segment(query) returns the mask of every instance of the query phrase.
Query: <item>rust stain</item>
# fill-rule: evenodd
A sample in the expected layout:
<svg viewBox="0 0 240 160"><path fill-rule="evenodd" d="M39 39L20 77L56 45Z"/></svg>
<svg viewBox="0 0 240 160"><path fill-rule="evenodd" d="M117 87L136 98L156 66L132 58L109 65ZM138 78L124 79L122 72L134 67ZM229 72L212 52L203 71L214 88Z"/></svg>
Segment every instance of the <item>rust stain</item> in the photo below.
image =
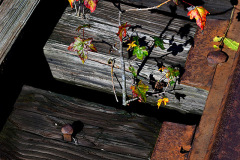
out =
<svg viewBox="0 0 240 160"><path fill-rule="evenodd" d="M216 68L217 67L208 64L207 55L208 57L209 52L212 52L216 50L213 47L214 41L213 43L213 38L216 36L223 36L227 27L228 21L216 20L208 20L205 28L203 34L201 30L202 29L198 29L195 35L194 40L194 47L191 48L189 52L187 60L185 64L185 71L182 77L181 78L181 83L184 84L204 89L209 91L211 86L212 86L212 82Z"/></svg>
<svg viewBox="0 0 240 160"><path fill-rule="evenodd" d="M152 155L151 160L168 160L166 159L173 160L185 160L187 157L188 152L191 148L191 142L194 134L195 126L196 125L188 125L180 124L169 122L164 122L161 129Z"/></svg>

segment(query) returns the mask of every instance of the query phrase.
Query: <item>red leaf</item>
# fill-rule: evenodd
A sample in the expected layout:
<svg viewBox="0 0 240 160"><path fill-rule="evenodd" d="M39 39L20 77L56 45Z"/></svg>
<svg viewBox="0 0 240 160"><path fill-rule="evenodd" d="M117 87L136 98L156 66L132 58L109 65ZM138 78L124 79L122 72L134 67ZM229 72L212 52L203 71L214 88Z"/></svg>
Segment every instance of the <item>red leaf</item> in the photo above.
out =
<svg viewBox="0 0 240 160"><path fill-rule="evenodd" d="M191 19L195 18L196 20L197 25L202 29L200 30L203 30L205 26L206 20L207 13L208 15L209 13L206 9L201 6L200 7L196 7L192 10L189 11L187 15L190 16L190 20Z"/></svg>
<svg viewBox="0 0 240 160"><path fill-rule="evenodd" d="M96 8L98 0L84 0L84 5L89 9L90 9L91 12L94 12Z"/></svg>
<svg viewBox="0 0 240 160"><path fill-rule="evenodd" d="M119 30L117 34L118 35L121 42L122 42L122 37L125 37L126 35L126 31L127 33L126 28L131 26L132 25L128 25L127 22L125 23L120 26L119 25Z"/></svg>

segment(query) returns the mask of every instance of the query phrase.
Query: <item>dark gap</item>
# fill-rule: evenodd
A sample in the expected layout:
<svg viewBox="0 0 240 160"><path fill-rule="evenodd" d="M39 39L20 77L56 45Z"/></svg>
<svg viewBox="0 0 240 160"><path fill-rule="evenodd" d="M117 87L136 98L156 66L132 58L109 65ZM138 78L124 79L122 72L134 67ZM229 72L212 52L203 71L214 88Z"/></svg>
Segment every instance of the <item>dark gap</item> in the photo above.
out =
<svg viewBox="0 0 240 160"><path fill-rule="evenodd" d="M1 130L12 110L15 102L20 92L22 87L26 82L31 81L37 81L40 83L45 83L52 78L51 72L45 57L43 53L43 48L45 44L52 32L54 28L64 11L68 4L68 2L64 0L41 0L25 26L19 35L17 39L8 53L0 67L0 95L1 99L0 104L1 109L0 116L0 130Z"/></svg>

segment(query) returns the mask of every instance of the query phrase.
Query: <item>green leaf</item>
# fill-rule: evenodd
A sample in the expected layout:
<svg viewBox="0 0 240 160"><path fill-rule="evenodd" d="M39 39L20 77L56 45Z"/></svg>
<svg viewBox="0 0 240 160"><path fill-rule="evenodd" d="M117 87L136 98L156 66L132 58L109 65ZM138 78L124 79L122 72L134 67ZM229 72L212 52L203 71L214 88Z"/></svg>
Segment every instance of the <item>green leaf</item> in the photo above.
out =
<svg viewBox="0 0 240 160"><path fill-rule="evenodd" d="M138 46L134 47L133 54L134 55L136 55L138 59L142 60L144 56L147 56L148 55L148 51L147 51L145 46L141 47Z"/></svg>
<svg viewBox="0 0 240 160"><path fill-rule="evenodd" d="M175 84L175 81L173 80L169 82L171 87L172 86Z"/></svg>
<svg viewBox="0 0 240 160"><path fill-rule="evenodd" d="M130 66L129 69L132 73L132 74L136 79L137 77L137 73L134 67Z"/></svg>
<svg viewBox="0 0 240 160"><path fill-rule="evenodd" d="M212 46L214 47L212 48L219 49L219 46L215 45Z"/></svg>
<svg viewBox="0 0 240 160"><path fill-rule="evenodd" d="M223 43L229 48L235 51L237 51L239 46L239 43L235 41L231 40L233 39L228 38L224 38ZM213 41L216 42L220 42L221 41L223 37L217 37L219 36L215 37L214 37Z"/></svg>
<svg viewBox="0 0 240 160"><path fill-rule="evenodd" d="M165 48L163 44L164 43L163 40L158 37L154 36L156 37L152 37L154 40L154 46L156 47L160 47L163 51Z"/></svg>
<svg viewBox="0 0 240 160"><path fill-rule="evenodd" d="M133 41L135 41L135 43L138 47L139 45L139 39L138 41L139 37L138 36L134 36L136 37L133 37Z"/></svg>
<svg viewBox="0 0 240 160"><path fill-rule="evenodd" d="M220 42L222 38L222 37L217 36L215 37L214 37L213 41L216 42Z"/></svg>
<svg viewBox="0 0 240 160"><path fill-rule="evenodd" d="M224 40L224 44L230 48L231 49L235 51L237 51L239 46L239 43L228 38L225 38Z"/></svg>

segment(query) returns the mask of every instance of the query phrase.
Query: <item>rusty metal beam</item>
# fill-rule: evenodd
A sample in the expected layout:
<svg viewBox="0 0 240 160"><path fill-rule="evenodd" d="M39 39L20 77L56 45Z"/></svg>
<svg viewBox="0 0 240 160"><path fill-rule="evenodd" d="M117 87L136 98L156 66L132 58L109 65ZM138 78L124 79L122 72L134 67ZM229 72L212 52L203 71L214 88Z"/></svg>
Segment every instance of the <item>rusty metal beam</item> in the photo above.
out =
<svg viewBox="0 0 240 160"><path fill-rule="evenodd" d="M164 122L162 126L152 155L151 160L167 160L165 159L174 160L184 160L187 156L188 152L190 149L191 144L195 129L195 125L188 125L180 124L169 122Z"/></svg>
<svg viewBox="0 0 240 160"><path fill-rule="evenodd" d="M231 160L240 159L240 151L239 149L240 145L239 133L238 128L240 128L240 112L239 108L240 100L239 93L240 95L240 53L229 49L225 46L226 47L222 50L229 55L229 59L226 63L217 66L213 81L201 120L198 129L194 138L193 146L190 155L190 160L221 160ZM227 37L232 39L240 43L240 31L239 33L240 24L236 17L237 17L239 11L235 11L233 21L230 27ZM240 7L238 4L237 8Z"/></svg>

